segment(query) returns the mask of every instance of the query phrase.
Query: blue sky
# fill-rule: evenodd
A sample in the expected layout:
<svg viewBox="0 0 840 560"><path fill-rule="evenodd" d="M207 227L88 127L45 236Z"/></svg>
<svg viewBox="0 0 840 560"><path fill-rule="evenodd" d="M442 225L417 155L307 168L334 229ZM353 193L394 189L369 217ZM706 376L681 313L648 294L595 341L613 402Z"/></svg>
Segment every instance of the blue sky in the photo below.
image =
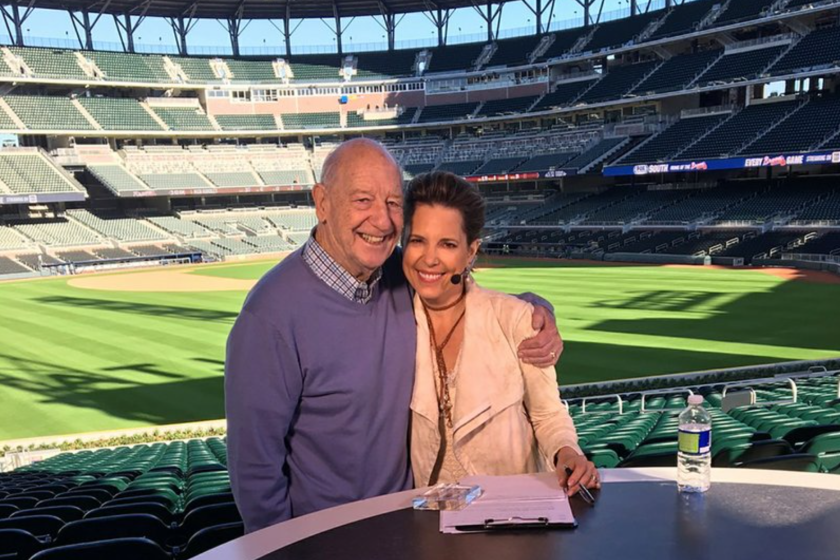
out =
<svg viewBox="0 0 840 560"><path fill-rule="evenodd" d="M24 30L29 45L33 45L79 48L70 18L66 12L37 9L25 23ZM384 30L372 17L343 20L345 51L382 49L386 47ZM319 19L300 22L293 22L293 28L300 23L292 38L293 50L302 52L335 51L332 31ZM262 48L268 52L283 48L282 34L269 21L251 21L239 39L244 53L257 54ZM217 52L229 48L228 34L216 20L205 20L198 23L187 40L193 54L202 54L210 50ZM436 31L431 22L422 14L408 14L403 17L397 29L398 47L422 46L436 40ZM486 37L486 25L471 7L455 11L450 22L449 43L479 41ZM137 50L171 50L175 43L171 29L165 21L159 18L147 18L135 34L135 44L148 46ZM534 31L535 23L533 15L522 2L510 2L504 6L500 36L522 35ZM582 24L582 8L573 0L557 0L552 22L564 28ZM112 17L103 16L94 30L94 38L98 48L119 49L119 38ZM604 13L607 20L629 14L628 0L605 0ZM655 5L664 5L664 0L658 0ZM9 41L3 32L0 40ZM282 22L275 21L278 27L282 28Z"/></svg>

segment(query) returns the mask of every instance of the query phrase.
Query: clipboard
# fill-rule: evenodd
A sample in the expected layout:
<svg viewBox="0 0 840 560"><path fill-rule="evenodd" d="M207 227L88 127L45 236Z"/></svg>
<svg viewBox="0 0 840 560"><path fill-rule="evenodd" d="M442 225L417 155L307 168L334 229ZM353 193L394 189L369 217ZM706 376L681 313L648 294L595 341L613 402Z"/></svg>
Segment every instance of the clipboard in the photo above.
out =
<svg viewBox="0 0 840 560"><path fill-rule="evenodd" d="M447 534L460 534L483 531L554 530L564 530L577 528L577 523L571 510L568 497L564 491L559 487L554 473L538 473L540 474L497 476L474 476L463 479L461 483L481 486L485 494L460 511L440 511L440 532Z"/></svg>
<svg viewBox="0 0 840 560"><path fill-rule="evenodd" d="M483 524L473 525L460 525L453 527L460 532L490 531L519 530L565 530L577 528L578 525L576 521L568 522L550 522L547 517L531 518L512 517L507 519L486 519Z"/></svg>

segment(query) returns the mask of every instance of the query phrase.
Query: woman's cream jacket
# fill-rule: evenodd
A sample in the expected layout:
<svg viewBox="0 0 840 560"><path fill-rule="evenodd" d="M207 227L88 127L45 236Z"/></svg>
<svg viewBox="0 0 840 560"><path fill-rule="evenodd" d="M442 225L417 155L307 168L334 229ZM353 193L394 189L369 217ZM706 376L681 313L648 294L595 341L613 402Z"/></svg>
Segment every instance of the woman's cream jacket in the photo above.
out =
<svg viewBox="0 0 840 560"><path fill-rule="evenodd" d="M531 326L533 306L512 296L485 289L472 282L468 287L463 341L455 379L455 399L453 405L454 452L469 474L501 475L539 472L553 469L553 459L559 449L568 445L580 453L573 421L560 400L554 368L538 368L518 360L517 349L521 341L536 334ZM418 333L414 390L411 403L412 419L410 450L416 487L427 486L440 448L439 412L434 375L434 356L431 348L427 321L419 297L415 295L414 307Z"/></svg>

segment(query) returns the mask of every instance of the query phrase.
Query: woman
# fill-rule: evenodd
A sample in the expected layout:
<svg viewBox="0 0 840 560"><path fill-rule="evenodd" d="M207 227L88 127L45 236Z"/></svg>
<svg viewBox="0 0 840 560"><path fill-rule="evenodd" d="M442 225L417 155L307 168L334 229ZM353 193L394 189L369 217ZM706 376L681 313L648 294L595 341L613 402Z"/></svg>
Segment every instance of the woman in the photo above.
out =
<svg viewBox="0 0 840 560"><path fill-rule="evenodd" d="M484 223L484 202L476 187L447 171L416 176L408 186L405 202L404 273L415 291L415 312L418 331L415 384L412 400L411 460L417 487L443 482L452 482L471 474L503 475L556 470L560 484L573 494L582 486L600 487L597 469L581 454L572 420L559 398L554 368L541 369L518 360L516 349L521 341L534 335L531 325L531 305L514 297L481 288L468 275L478 250L480 233Z"/></svg>

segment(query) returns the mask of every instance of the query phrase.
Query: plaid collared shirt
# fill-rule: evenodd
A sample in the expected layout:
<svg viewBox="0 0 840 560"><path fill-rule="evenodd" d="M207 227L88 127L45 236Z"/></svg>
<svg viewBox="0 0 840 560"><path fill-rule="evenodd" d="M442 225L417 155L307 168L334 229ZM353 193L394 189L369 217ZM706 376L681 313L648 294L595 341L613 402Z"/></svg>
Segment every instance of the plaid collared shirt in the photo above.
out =
<svg viewBox="0 0 840 560"><path fill-rule="evenodd" d="M334 290L348 299L358 303L367 304L372 299L375 288L382 276L382 268L377 269L372 275L368 282L360 282L348 272L327 253L316 240L314 230L304 245L302 256L305 262L318 277Z"/></svg>

